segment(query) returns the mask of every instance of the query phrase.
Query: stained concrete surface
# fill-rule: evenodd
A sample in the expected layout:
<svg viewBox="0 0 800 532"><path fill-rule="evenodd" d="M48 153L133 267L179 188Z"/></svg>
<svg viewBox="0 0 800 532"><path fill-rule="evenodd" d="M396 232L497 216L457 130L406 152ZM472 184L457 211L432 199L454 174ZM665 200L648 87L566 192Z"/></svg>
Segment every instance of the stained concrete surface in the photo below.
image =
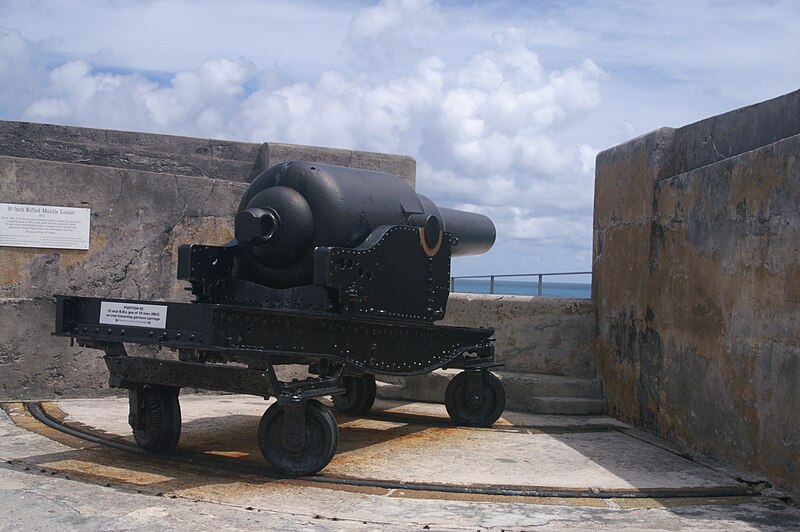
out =
<svg viewBox="0 0 800 532"><path fill-rule="evenodd" d="M492 429L481 429L431 425L403 417L379 419L358 418L337 414L340 431L339 451L324 471L325 475L344 476L375 480L420 483L430 482L465 486L478 484L554 488L582 488L590 478L591 487L606 490L623 489L741 487L735 480L614 430L596 431L604 426L625 428L617 424L599 425L596 417L591 421L573 420L568 426L554 427L542 415L538 423L520 416L514 425L505 420ZM271 401L243 396L190 396L182 399L183 425L180 448L190 452L235 453L248 463L263 464L256 441L256 430L260 417ZM128 399L112 398L104 400L68 400L57 403L74 420L113 434L130 437L127 423ZM448 418L444 406L383 403L385 414L416 414L421 407L427 411L426 417L446 424Z"/></svg>
<svg viewBox="0 0 800 532"><path fill-rule="evenodd" d="M331 489L300 481L287 481L184 463L175 463L98 446L56 433L46 437L14 424L4 412L0 416L0 530L128 530L153 529L191 530L274 528L286 530L430 529L443 530L494 529L675 530L785 530L800 527L800 511L770 497L698 497L670 499L487 497L448 496L440 493L371 489ZM737 483L729 475L679 457L624 434L625 426L604 417L583 419L512 414L493 429L454 429L473 435L476 440L453 438L451 433L433 434L448 427L434 421L443 415L438 405L382 403L379 414L363 421L339 416L343 448L324 472L327 476L345 471L392 477L386 463L370 454L386 444L386 454L399 464L415 460L420 471L429 470L426 478L485 484L507 479L521 485L540 484L546 477L567 484L578 478L583 487L610 485L625 478L623 485L674 484L685 488ZM189 450L196 444L221 456L261 461L253 447L255 426L267 403L260 399L231 396L188 396L183 398L184 432L179 449ZM57 406L69 414L68 421L85 423L109 432L128 435L123 400L62 401ZM510 480L508 471L469 467L477 460L488 464L499 458L522 458L538 463L539 472L521 467ZM406 446L402 439L426 433L443 445ZM531 441L495 446L480 435L524 437ZM620 430L616 439L595 438L612 426ZM436 463L450 464L450 468L435 471ZM359 461L372 467L354 469ZM570 434L569 444L559 438Z"/></svg>

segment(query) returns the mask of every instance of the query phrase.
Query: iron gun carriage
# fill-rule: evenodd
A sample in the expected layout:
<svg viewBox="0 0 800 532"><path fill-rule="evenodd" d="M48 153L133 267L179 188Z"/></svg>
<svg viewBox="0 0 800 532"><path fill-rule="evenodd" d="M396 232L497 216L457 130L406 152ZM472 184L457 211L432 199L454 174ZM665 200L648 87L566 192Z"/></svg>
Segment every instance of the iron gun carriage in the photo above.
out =
<svg viewBox="0 0 800 532"><path fill-rule="evenodd" d="M379 172L297 161L273 166L257 177L244 193L235 218L235 239L222 246L180 245L177 278L188 282L195 301L189 303L129 300L57 295L56 335L75 338L80 345L103 350L111 387L129 389L131 426L138 446L153 452L170 452L177 446L182 424L178 394L183 386L277 398L263 416L257 433L264 458L280 473L295 476L316 473L332 459L338 446L338 428L331 410L317 399L330 395L336 410L358 416L370 411L376 396L375 375L415 376L441 368L463 368L446 389L445 405L454 424L488 427L501 416L506 401L502 383L488 370L494 366L493 329L433 325L444 317L449 291L451 256L482 253L494 245L495 227L485 216L436 206L397 176ZM127 355L125 343L167 347L178 351L177 360ZM309 378L280 381L274 367L283 364L307 365Z"/></svg>

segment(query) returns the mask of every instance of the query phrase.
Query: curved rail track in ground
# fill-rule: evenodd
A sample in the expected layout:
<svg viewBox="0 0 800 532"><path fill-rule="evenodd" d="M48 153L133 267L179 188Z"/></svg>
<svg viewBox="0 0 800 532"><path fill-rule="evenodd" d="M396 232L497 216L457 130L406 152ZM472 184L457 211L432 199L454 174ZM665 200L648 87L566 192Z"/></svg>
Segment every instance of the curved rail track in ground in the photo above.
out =
<svg viewBox="0 0 800 532"><path fill-rule="evenodd" d="M402 490L414 492L447 494L451 496L467 496L575 499L619 499L644 498L653 499L666 498L673 499L703 497L731 497L752 496L758 494L746 486L728 486L677 488L632 489L559 488L504 485L461 485L366 479L322 474L294 479L278 476L267 466L237 463L223 456L210 457L206 455L182 451L171 454L151 454L117 436L112 437L94 431L89 427L76 425L54 418L38 402L25 402L25 407L28 413L41 424L76 438L96 444L139 455L146 456L153 460L172 462L200 466L237 474L254 475L271 479L333 489L362 488L375 488L387 490ZM433 425L450 425L434 418L382 413L368 416L373 419L421 422ZM490 430L515 431L521 429L514 427L497 427ZM590 430L599 431L618 430L612 427L596 427Z"/></svg>

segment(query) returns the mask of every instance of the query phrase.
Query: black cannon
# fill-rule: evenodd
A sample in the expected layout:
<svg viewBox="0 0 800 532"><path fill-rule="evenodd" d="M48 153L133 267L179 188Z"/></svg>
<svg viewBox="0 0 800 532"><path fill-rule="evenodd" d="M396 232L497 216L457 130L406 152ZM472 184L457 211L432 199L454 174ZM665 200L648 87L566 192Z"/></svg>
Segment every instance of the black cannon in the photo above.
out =
<svg viewBox="0 0 800 532"><path fill-rule="evenodd" d="M445 406L457 425L490 426L501 416L506 401L503 386L487 369L495 368L492 329L433 325L444 317L448 298L451 256L483 253L493 245L496 233L492 222L483 215L442 208L415 192L399 177L385 173L297 161L277 165L260 174L247 189L235 217L235 239L224 246L184 245L178 249L178 279L190 282L194 303L139 301L57 295L56 335L74 337L81 345L104 350L110 386L129 389L131 425L138 445L152 452L169 452L177 446L181 425L179 389L189 387L253 394L278 399L264 414L259 427L259 443L265 459L280 473L294 476L316 473L336 454L339 430L331 411L316 399L330 395L337 410L356 415L367 413L376 396L375 374L410 376L441 368L463 368L446 389ZM178 360L128 356L125 343L158 345L178 350ZM309 378L287 382L279 380L273 367L283 364L307 365Z"/></svg>

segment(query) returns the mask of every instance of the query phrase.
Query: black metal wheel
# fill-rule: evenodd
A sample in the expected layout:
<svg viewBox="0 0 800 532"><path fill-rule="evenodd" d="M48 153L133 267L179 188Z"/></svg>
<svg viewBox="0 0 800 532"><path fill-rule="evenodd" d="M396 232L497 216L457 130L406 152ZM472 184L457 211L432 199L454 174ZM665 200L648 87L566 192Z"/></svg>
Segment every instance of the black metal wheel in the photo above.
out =
<svg viewBox="0 0 800 532"><path fill-rule="evenodd" d="M336 452L338 446L339 432L335 419L331 411L316 400L307 400L305 407L304 437L289 433L291 423L288 412L289 407L273 404L264 414L258 427L258 440L262 454L269 464L281 474L294 477L314 474L324 468L330 461Z"/></svg>
<svg viewBox="0 0 800 532"><path fill-rule="evenodd" d="M505 407L506 395L503 385L497 377L488 371L483 371L479 377L482 378L480 395L469 392L467 381L467 372L463 371L454 377L447 387L445 397L445 404L448 414L456 425L464 426L489 427L501 416Z"/></svg>
<svg viewBox="0 0 800 532"><path fill-rule="evenodd" d="M347 390L346 393L333 396L332 400L337 410L344 413L356 415L362 415L368 412L373 406L376 396L376 384L374 376L370 374L365 374L357 377L351 376L344 376L342 379L342 386Z"/></svg>
<svg viewBox="0 0 800 532"><path fill-rule="evenodd" d="M178 396L180 388L152 385L143 385L139 392L132 391L128 392L138 396L138 411L136 415L136 424L132 423L134 438L138 446L147 451L166 453L173 451L176 447L179 440L181 429L181 411Z"/></svg>

